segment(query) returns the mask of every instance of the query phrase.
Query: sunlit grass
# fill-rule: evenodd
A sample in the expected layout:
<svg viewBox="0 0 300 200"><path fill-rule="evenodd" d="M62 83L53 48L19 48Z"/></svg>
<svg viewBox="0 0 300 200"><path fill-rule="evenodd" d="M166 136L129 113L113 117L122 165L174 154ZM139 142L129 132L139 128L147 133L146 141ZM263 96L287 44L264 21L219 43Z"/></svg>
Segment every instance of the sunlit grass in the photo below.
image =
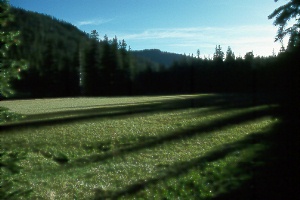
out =
<svg viewBox="0 0 300 200"><path fill-rule="evenodd" d="M184 95L162 96L146 96L124 97L93 97L71 98L60 98L46 99L24 100L8 100L0 102L0 107L5 107L10 109L11 111L27 115L45 113L74 110L80 110L89 108L110 107L129 105L134 105L138 104L158 102L171 99L173 100L178 99L187 99L196 97L211 96L216 96L213 94L203 94L199 95Z"/></svg>
<svg viewBox="0 0 300 200"><path fill-rule="evenodd" d="M242 161L254 156L257 149L263 148L260 144L247 147L218 161L209 162L204 166L189 166L186 172L178 176L167 176L173 169L195 159L200 158L229 144L237 142L254 133L258 133L275 124L276 120L267 116L236 124L229 124L221 128L212 128L205 132L201 131L201 127L209 126L215 122L224 120L239 115L268 109L268 105L248 108L217 109L213 107L193 108L166 111L144 114L136 114L124 117L115 117L95 118L61 124L48 125L37 127L25 127L21 129L13 129L1 135L1 148L28 153L25 159L20 162L22 169L20 177L29 182L28 187L33 189L32 196L37 198L56 199L87 199L95 197L95 193L99 196L113 196L133 185L141 182L146 184L145 190L138 191L135 197L150 198L158 194L157 198L164 197L172 199L180 194L184 198L191 197L193 190L189 192L185 187L191 181L198 186L200 197L209 197L236 186L239 182L226 181L229 186L219 187L223 184L207 185L211 178L216 179L220 178L224 182L223 177L227 178L231 167ZM180 132L180 137L173 138L169 136ZM116 98L115 101L123 102L123 100ZM84 159L84 163L79 163L80 159ZM176 96L173 98L188 98ZM171 97L159 97L162 99ZM169 138L167 141L162 138ZM99 160L94 160L95 156Z"/></svg>
<svg viewBox="0 0 300 200"><path fill-rule="evenodd" d="M140 198L151 199L155 196L155 199L175 199L179 197L183 199L207 199L231 190L238 188L243 183L251 178L253 172L248 170L246 174L239 164L244 162L248 162L255 157L256 153L265 148L263 145L255 144L250 148L246 148L240 151L236 151L224 158L213 162L201 163L196 163L194 167L185 172L180 175L170 178L165 181L159 181L155 184L151 184L143 190L135 194L126 196L120 199L131 199ZM251 167L250 162L249 165L243 168Z"/></svg>

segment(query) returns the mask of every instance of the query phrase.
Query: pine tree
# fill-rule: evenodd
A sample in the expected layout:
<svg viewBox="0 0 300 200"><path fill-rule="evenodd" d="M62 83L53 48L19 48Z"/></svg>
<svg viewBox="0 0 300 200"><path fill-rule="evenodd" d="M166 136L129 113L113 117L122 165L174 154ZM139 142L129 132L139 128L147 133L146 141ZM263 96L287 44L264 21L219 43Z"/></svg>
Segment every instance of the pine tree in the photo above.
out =
<svg viewBox="0 0 300 200"><path fill-rule="evenodd" d="M83 82L84 84L84 90L85 94L90 95L98 95L100 88L99 90L101 80L100 73L100 69L102 68L101 64L100 55L100 46L99 42L95 36L89 43L87 43L85 50L83 69L82 72L85 73Z"/></svg>
<svg viewBox="0 0 300 200"><path fill-rule="evenodd" d="M273 11L267 18L271 19L275 18L274 24L275 26L279 26L275 40L275 41L279 41L282 43L283 38L287 35L289 35L290 36L289 41L289 49L297 46L298 48L300 45L300 1L298 0L290 0L289 2ZM287 25L288 21L294 18L296 22L292 25L293 26L287 27ZM279 0L275 0L276 3Z"/></svg>
<svg viewBox="0 0 300 200"><path fill-rule="evenodd" d="M79 66L79 80L80 94L85 96L87 87L86 82L86 69L85 60L85 56L84 52L85 42L81 41L78 48L78 56L79 62L78 60Z"/></svg>
<svg viewBox="0 0 300 200"><path fill-rule="evenodd" d="M198 49L197 52L197 58L200 59L200 49Z"/></svg>
<svg viewBox="0 0 300 200"><path fill-rule="evenodd" d="M216 61L223 61L224 57L224 52L223 52L221 47L219 44L218 46L216 45L215 51L213 59Z"/></svg>
<svg viewBox="0 0 300 200"><path fill-rule="evenodd" d="M97 31L96 30L92 30L90 35L89 35L91 39L93 39L97 41L99 40L99 35Z"/></svg>
<svg viewBox="0 0 300 200"><path fill-rule="evenodd" d="M228 48L226 52L226 59L224 60L228 61L232 61L235 60L235 55L232 50L230 46L228 46Z"/></svg>
<svg viewBox="0 0 300 200"><path fill-rule="evenodd" d="M244 57L246 61L252 61L254 59L254 55L252 50L251 52L247 52Z"/></svg>
<svg viewBox="0 0 300 200"><path fill-rule="evenodd" d="M17 31L2 31L9 23L13 21L13 17L10 13L10 7L7 0L3 0L5 1L0 1L0 25L2 30L0 32L0 97L7 97L13 95L14 93L10 83L14 78L20 79L20 71L27 69L27 63L23 60L14 60L8 57L8 53L10 49L13 45L20 45L20 41L18 38L21 32Z"/></svg>
<svg viewBox="0 0 300 200"><path fill-rule="evenodd" d="M15 45L20 45L20 40L17 39L21 32L15 32L1 31L13 20L13 16L10 13L10 7L7 0L0 0L0 25L1 29L0 34L0 97L8 97L14 94L14 92L10 84L11 81L16 78L20 79L20 71L27 69L27 63L23 60L15 60L11 59L8 55L10 48ZM16 183L20 182L18 175L20 168L17 163L22 159L25 154L24 152L15 152L12 150L1 149L0 157L1 163L0 169L1 167L0 198L3 199L17 199L29 197L31 190L25 190L19 187ZM18 120L20 116L7 110L6 108L0 108L0 123L13 120Z"/></svg>

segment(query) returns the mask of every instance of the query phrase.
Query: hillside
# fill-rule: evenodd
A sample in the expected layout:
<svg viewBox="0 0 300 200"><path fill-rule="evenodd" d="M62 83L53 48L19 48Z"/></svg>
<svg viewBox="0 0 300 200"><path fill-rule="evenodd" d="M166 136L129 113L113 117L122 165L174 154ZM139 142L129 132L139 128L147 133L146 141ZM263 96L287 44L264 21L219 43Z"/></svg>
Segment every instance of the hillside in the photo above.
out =
<svg viewBox="0 0 300 200"><path fill-rule="evenodd" d="M17 8L11 8L11 11L14 17L14 20L8 27L9 30L15 30L21 32L20 38L22 42L22 45L18 47L18 55L30 61L32 67L34 66L38 68L40 67L41 61L44 53L48 51L47 46L51 45L56 47L55 50L56 50L55 55L57 58L57 60L63 60L70 59L77 50L80 42L88 39L88 35L69 23L62 21L50 16ZM61 62L60 65L64 65Z"/></svg>
<svg viewBox="0 0 300 200"><path fill-rule="evenodd" d="M90 35L80 30L72 24L62 21L50 16L17 8L10 8L15 20L6 27L6 31L20 31L20 35L21 45L12 48L9 54L12 59L25 59L28 63L29 68L21 73L22 80L15 80L12 85L17 94L13 98L21 98L52 97L90 95L94 96L113 95L126 95L136 93L141 94L154 92L149 89L163 84L156 81L156 84L152 84L153 80L153 75L158 74L162 69L167 69L176 61L182 60L184 56L179 54L164 52L157 49L153 49L140 51L127 51L126 42L124 47L119 45L123 43L116 38L94 42Z"/></svg>
<svg viewBox="0 0 300 200"><path fill-rule="evenodd" d="M132 51L132 54L138 57L144 58L164 66L166 67L170 67L174 62L183 59L184 56L180 54L173 53L167 52L162 52L161 50L157 49L147 49L143 50L137 51Z"/></svg>
<svg viewBox="0 0 300 200"><path fill-rule="evenodd" d="M28 61L29 67L27 71L22 71L21 80L17 80L12 84L17 93L16 98L36 98L72 96L108 96L158 94L212 93L222 92L233 93L251 93L280 92L295 94L292 89L297 87L299 74L298 59L299 52L296 48L292 51L283 52L277 56L269 57L256 57L252 54L246 54L244 58L231 56L226 56L226 60L221 56L216 56L212 59L203 59L165 52L156 49L130 52L125 41L120 41L116 38L99 41L88 34L81 31L72 25L49 16L14 8L12 12L15 17L15 21L7 27L11 30L20 30L22 44L8 53L12 60L22 58ZM216 52L216 55L224 55L224 52Z"/></svg>
<svg viewBox="0 0 300 200"><path fill-rule="evenodd" d="M21 32L20 38L23 44L13 51L14 57L16 56L29 60L31 68L39 69L42 65L41 61L42 61L45 55L49 50L47 47L55 48L55 56L57 61L65 60L65 62L71 62L70 58L74 57L74 54L78 53L78 49L81 44L89 40L89 34L80 30L75 26L69 23L44 14L33 12L18 8L11 8L11 11L14 16L14 20L7 29ZM171 66L173 62L182 59L183 55L169 52L163 52L158 49L146 49L139 51L131 51L131 55L136 58L133 59L141 65L141 69L144 65L151 66L156 69L159 65L163 65L167 67ZM59 68L64 68L66 63L59 63Z"/></svg>
<svg viewBox="0 0 300 200"><path fill-rule="evenodd" d="M72 24L62 21L50 16L12 7L11 12L15 20L5 27L6 31L20 31L20 37L21 45L11 48L9 55L13 60L24 59L28 62L29 67L26 71L22 72L22 80L18 80L14 81L13 86L17 92L15 98L23 97L21 98L64 96L93 95L107 95L107 93L128 93L128 85L136 75L142 71L150 68L157 71L159 65L149 60L134 57L127 52L126 45L120 46L121 43L116 38L98 41L95 42L91 35L80 30ZM110 76L106 76L109 72ZM97 87L101 85L102 88Z"/></svg>

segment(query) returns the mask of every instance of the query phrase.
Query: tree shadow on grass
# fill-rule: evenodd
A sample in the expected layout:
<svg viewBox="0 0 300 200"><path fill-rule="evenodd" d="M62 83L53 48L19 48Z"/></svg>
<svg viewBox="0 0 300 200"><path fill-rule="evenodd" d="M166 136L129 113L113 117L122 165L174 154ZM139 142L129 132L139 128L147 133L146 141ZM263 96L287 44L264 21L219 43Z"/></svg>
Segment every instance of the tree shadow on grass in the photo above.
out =
<svg viewBox="0 0 300 200"><path fill-rule="evenodd" d="M167 169L154 178L150 178L146 180L142 180L116 191L105 191L100 189L96 189L95 195L95 199L117 199L123 196L130 196L135 194L152 185L155 185L168 180L172 178L180 177L182 175L186 174L189 170L197 168L199 172L206 167L208 163L220 160L238 151L249 148L256 143L260 141L265 139L262 133L252 134L239 141L227 144L223 146L216 150L210 152L203 156L189 160L190 161L179 162L167 167ZM198 188L189 188L194 189L196 193Z"/></svg>
<svg viewBox="0 0 300 200"><path fill-rule="evenodd" d="M261 109L251 110L233 115L230 117L220 119L212 121L208 124L199 125L184 129L178 130L158 136L141 136L132 141L125 139L121 140L126 142L118 144L119 143L113 144L117 148L112 148L112 144L111 141L103 141L95 142L95 144L83 146L83 148L87 149L92 148L97 148L101 153L91 155L73 160L69 160L66 156L60 156L64 154L58 156L42 151L44 150L35 149L35 152L40 154L49 159L51 159L61 165L65 168L73 168L84 167L92 163L104 162L105 161L117 157L121 157L129 153L134 152L141 151L147 149L156 147L166 143L175 142L179 140L186 139L203 134L209 134L209 132L216 130L221 130L226 127L245 122L258 119L267 116L272 116L276 110L275 108L271 107L265 107ZM215 110L215 112L225 109L225 106ZM201 111L197 114L203 114Z"/></svg>
<svg viewBox="0 0 300 200"><path fill-rule="evenodd" d="M251 180L243 184L237 189L228 193L215 197L218 199L254 199L264 199L260 197L269 197L273 189L279 193L278 187L286 189L287 193L295 193L293 184L285 184L292 187L287 188L283 186L275 187L275 181L282 180L289 181L291 176L295 174L294 165L285 163L296 163L290 156L285 157L289 152L298 152L294 150L282 150L287 147L295 148L296 144L290 145L291 140L296 143L292 138L288 138L289 133L284 136L278 134L287 130L295 135L295 130L289 127L286 123L282 123L282 125L273 130L274 134L269 138L265 138L258 135L250 136L243 140L225 146L204 156L185 162L177 163L176 165L168 167L166 171L156 177L143 181L138 182L116 191L107 191L97 190L95 196L96 199L110 198L115 199L124 195L137 193L150 185L156 184L162 180L166 180L172 177L177 177L196 166L200 166L204 163L212 162L223 158L238 150L244 149L252 145L255 141L260 140L274 144L273 148L258 157L263 161L267 163L259 167L254 166L252 170L256 172ZM129 153L151 148L161 145L165 143L191 137L218 129L222 129L233 124L243 123L252 120L258 119L265 116L274 115L277 111L271 108L267 109L257 110L235 115L225 119L214 121L209 124L196 126L185 130L179 130L161 137L153 138L149 140L140 141L131 145L101 154L94 155L82 158L63 164L66 168L85 166L89 164L107 160L117 156L123 156ZM210 98L198 98L179 100L169 100L162 103L146 105L126 106L123 108L108 108L108 113L103 114L103 109L94 109L90 110L93 114L82 111L85 116L76 117L69 119L69 123L84 119L92 118L113 117L126 117L138 114L153 113L191 108L213 107L218 106L220 110L249 107L253 106L246 97L242 102L238 96L221 96ZM57 121L35 122L33 124L27 123L19 126L35 126L64 123L68 122L68 120L57 119ZM18 125L12 125L12 127L8 126L6 130L19 127ZM284 168L288 166L291 170ZM297 126L294 123L292 127ZM269 177L267 171L271 174ZM297 155L292 156L294 159Z"/></svg>
<svg viewBox="0 0 300 200"><path fill-rule="evenodd" d="M154 137L149 138L149 141L147 138L127 147L117 149L112 151L108 151L107 153L103 154L96 154L86 157L75 160L65 165L67 167L77 167L84 166L90 163L102 162L113 157L119 156L123 156L125 154L142 150L155 147L166 143L192 137L198 135L202 134L206 134L211 131L218 129L222 129L233 124L237 124L252 120L258 119L263 117L272 115L275 110L270 108L266 109L251 111L246 113L238 114L229 118L214 121L206 125L201 125L193 127L188 129L175 131L169 134L163 135L159 137L154 138Z"/></svg>
<svg viewBox="0 0 300 200"><path fill-rule="evenodd" d="M47 159L51 159L61 165L72 168L74 167L85 166L91 163L100 162L117 156L121 156L128 153L155 147L167 142L170 142L190 137L201 134L204 134L213 130L223 128L230 125L241 123L248 120L251 120L268 115L272 115L273 110L271 107L268 109L258 110L245 113L239 114L230 118L213 121L209 124L196 126L182 130L178 130L171 133L166 134L159 137L143 136L132 142L123 143L119 145L118 144L114 144L117 148L111 148L110 141L100 141L93 146L89 145L82 147L89 151L89 148L96 148L102 153L88 156L71 161L62 153L58 155L54 155L48 152L38 149L33 148L34 152L41 154ZM135 114L142 113L142 114L149 113L165 112L189 108L199 108L220 105L220 107L214 108L214 112L229 110L235 108L239 108L250 107L248 95L242 98L240 96L232 95L213 95L215 96L201 97L196 97L191 99L175 100L170 100L159 104L141 105L131 107L127 106L123 108L109 108L108 111L117 111L121 113L111 113L105 114L101 108L100 115L97 110L91 110L91 112L96 112L97 119L105 116L116 117L124 117L126 118ZM66 119L54 119L57 121L36 122L32 123L41 126L45 125L65 123ZM5 130L17 128L24 126L31 128L30 123L26 123L24 124L7 126ZM89 114L89 115L82 117L80 120L94 117ZM70 122L74 123L75 118L71 118ZM204 115L203 111L199 111L199 115ZM86 111L82 111L86 114Z"/></svg>
<svg viewBox="0 0 300 200"><path fill-rule="evenodd" d="M249 181L244 183L237 189L213 198L216 200L237 199L244 199L248 200L256 199L260 200L271 199L299 199L300 195L300 186L299 179L300 181L299 165L300 161L299 154L300 150L299 145L300 138L298 128L299 119L283 119L282 122L272 129L263 141L269 145L268 149L260 154L259 156L255 159L264 163L263 165L253 167L254 174Z"/></svg>
<svg viewBox="0 0 300 200"><path fill-rule="evenodd" d="M299 171L297 166L300 161L298 154L299 150L298 141L300 140L295 140L297 136L297 132L293 127L298 124L288 122L282 122L266 132L262 133L252 134L239 141L227 144L218 149L208 153L206 155L184 162L180 162L168 167L164 172L153 178L142 180L115 191L105 191L97 188L95 194L95 199L117 199L123 196L131 197L146 188L185 174L190 170L196 168L200 171L209 163L220 160L238 151L244 150L256 144L261 144L266 147L263 151L257 152L255 157L250 160L238 164L237 168L232 169L237 171L231 171L232 174L246 175L251 177L245 181L241 181L237 187L224 192L215 197L206 199L224 200L229 199L265 199L298 199L299 195ZM188 187L195 192L192 197L196 199L199 194L199 188L192 188L193 184ZM178 194L180 198L180 192Z"/></svg>
<svg viewBox="0 0 300 200"><path fill-rule="evenodd" d="M137 105L122 105L115 107L110 107L88 108L80 110L63 111L43 114L29 115L23 119L10 123L0 125L1 134L10 132L8 130L15 129L26 128L30 127L34 128L47 125L51 125L71 123L78 122L82 120L107 118L126 117L141 114L148 114L162 112L167 112L192 108L210 108L214 107L225 110L235 108L241 108L269 104L271 103L271 98L257 98L255 105L253 103L251 95L246 94L242 95L232 94L220 94L218 95L197 96L187 97L183 99L165 99L158 102L141 103Z"/></svg>

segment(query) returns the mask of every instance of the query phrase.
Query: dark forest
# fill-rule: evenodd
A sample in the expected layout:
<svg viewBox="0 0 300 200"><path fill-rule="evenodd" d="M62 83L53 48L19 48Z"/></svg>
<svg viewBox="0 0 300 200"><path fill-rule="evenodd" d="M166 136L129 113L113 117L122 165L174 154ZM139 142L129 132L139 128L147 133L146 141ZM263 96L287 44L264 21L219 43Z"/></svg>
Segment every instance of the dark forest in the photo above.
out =
<svg viewBox="0 0 300 200"><path fill-rule="evenodd" d="M291 92L299 83L299 64L298 60L299 48L295 43L290 42L287 49L282 48L278 55L267 57L254 56L254 53L250 51L242 57L235 57L233 50L229 47L225 51L217 44L212 58L201 58L199 54L195 56L180 55L163 52L157 55L157 50L148 50L148 59L131 50L124 40L118 40L117 36L110 40L107 35L100 39L97 31L93 30L90 34L79 31L75 26L49 16L14 8L12 12L15 17L8 29L13 30L20 30L21 45L10 50L10 56L14 59L24 59L28 61L29 68L21 73L22 79L13 82L13 87L16 91L14 98L53 97L70 96L105 96L128 95L159 94L200 93L272 93ZM171 61L174 57L172 64L165 65ZM164 60L164 56L169 58Z"/></svg>

